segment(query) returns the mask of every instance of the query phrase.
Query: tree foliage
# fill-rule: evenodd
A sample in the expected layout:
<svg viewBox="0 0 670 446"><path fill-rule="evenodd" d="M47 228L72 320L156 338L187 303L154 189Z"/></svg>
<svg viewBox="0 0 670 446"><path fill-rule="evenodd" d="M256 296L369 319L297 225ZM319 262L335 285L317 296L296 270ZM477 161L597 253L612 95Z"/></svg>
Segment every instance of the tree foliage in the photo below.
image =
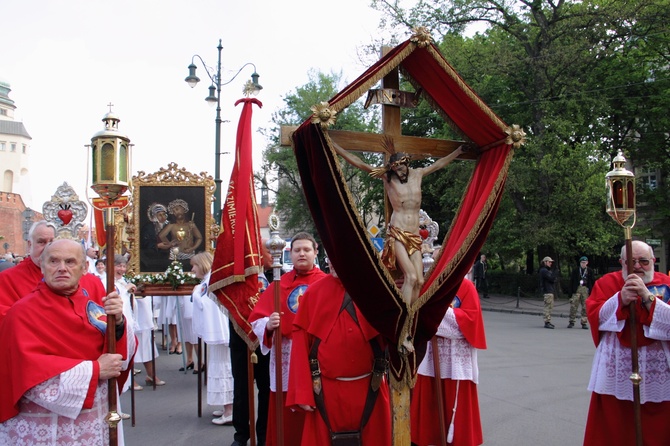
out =
<svg viewBox="0 0 670 446"><path fill-rule="evenodd" d="M507 262L522 261L525 253L547 254L566 259L576 259L580 254L613 255L622 233L604 212L604 175L610 168L610 160L619 148L639 167L653 167L663 178L670 174L668 101L669 9L668 0L587 0L583 1L497 0L422 0L404 9L402 1L377 0L372 3L386 13L391 27L409 29L420 25L430 28L444 55L474 90L508 123L521 123L528 135L528 143L515 153L501 206L485 248ZM443 225L449 222L455 210L453 196L460 195L453 172L437 173L424 193L424 201L446 207L434 211ZM641 189L645 202L655 211L646 230L651 234L668 231L670 209L667 188L657 187L653 189ZM422 116L419 110L416 121L434 125L420 130L425 135L445 133L443 128ZM467 25L485 23L486 31L464 38ZM415 123L404 127L413 132L417 131ZM412 122L412 111L404 115Z"/></svg>
<svg viewBox="0 0 670 446"><path fill-rule="evenodd" d="M263 172L277 172L274 181L269 181L266 175L257 177L276 197L276 208L281 220L284 231L289 235L299 231L306 231L317 234L304 196L295 158L292 148L279 145L280 126L291 125L298 125L311 116L312 112L310 107L322 101L326 101L336 94L345 85L340 85L342 75L337 73L326 74L312 70L307 84L297 87L294 92L289 92L284 98L285 107L274 113L272 119L274 127L271 131L273 142L264 152ZM374 223L373 217L383 213L383 191L380 184L344 162L342 166L344 174L365 224ZM354 103L339 114L334 129L343 129L355 131L376 131L378 126L378 118L372 110L364 110L360 103ZM360 154L368 163L375 164L379 163L372 154Z"/></svg>

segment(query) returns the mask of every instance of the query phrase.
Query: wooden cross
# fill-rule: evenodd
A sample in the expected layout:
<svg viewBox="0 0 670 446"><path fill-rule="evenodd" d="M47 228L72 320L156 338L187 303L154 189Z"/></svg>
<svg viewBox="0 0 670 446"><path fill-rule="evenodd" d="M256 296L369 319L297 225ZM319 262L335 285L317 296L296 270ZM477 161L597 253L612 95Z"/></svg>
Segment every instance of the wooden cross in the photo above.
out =
<svg viewBox="0 0 670 446"><path fill-rule="evenodd" d="M338 130L328 130L329 137L347 151L363 151L385 153L387 162L389 155L383 148L382 141L385 136L392 136L396 151L408 153L414 158L424 158L428 157L439 158L446 156L455 150L465 142L402 135L400 106L404 101L394 102L388 94L388 101L382 101L382 126L383 134L368 133ZM393 432L393 446L409 446L411 442L410 427L410 388L403 383L392 382L391 389L391 397ZM397 92L399 88L399 73L397 68L390 71L382 80L382 95L387 91ZM281 137L280 141L282 146L291 146L291 134L296 130L298 126L281 126ZM459 155L458 159L476 159L478 155L474 150ZM389 221L392 210L387 196L385 202L385 221ZM392 48L383 48L383 55Z"/></svg>

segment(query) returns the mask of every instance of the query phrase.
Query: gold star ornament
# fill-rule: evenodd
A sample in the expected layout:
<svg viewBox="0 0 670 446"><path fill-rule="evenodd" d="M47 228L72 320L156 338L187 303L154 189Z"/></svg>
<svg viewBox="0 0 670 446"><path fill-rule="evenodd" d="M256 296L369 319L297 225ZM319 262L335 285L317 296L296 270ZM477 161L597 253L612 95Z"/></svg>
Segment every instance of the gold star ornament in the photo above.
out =
<svg viewBox="0 0 670 446"><path fill-rule="evenodd" d="M334 124L335 124L337 111L331 109L328 102L319 102L321 103L312 106L311 110L313 113L311 120L312 124L320 124L324 128L326 128Z"/></svg>
<svg viewBox="0 0 670 446"><path fill-rule="evenodd" d="M505 140L505 144L510 144L516 149L525 144L526 140L525 136L526 136L525 132L521 129L519 125L514 124L506 129L505 128L505 133L508 135Z"/></svg>

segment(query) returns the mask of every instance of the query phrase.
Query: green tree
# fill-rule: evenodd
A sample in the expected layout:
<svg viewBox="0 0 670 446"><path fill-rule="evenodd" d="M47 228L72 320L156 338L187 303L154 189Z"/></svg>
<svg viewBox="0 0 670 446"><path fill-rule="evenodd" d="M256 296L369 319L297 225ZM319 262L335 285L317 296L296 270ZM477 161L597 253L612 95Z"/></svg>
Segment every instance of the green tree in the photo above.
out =
<svg viewBox="0 0 670 446"><path fill-rule="evenodd" d="M404 25L409 28L421 25L429 27L446 57L472 87L506 122L524 124L529 138L527 145L516 151L510 170L505 196L485 249L511 260L536 251L572 259L581 253L612 254L620 233L604 213L603 181L611 157L619 147L641 160L644 155L634 146L645 137L654 148L652 157L665 168L667 163L667 93L667 46L668 0L514 1L458 0L413 2L413 7L403 9L401 1L378 0L372 3L388 14L390 26ZM476 22L488 24L486 31L468 38L462 36L466 26ZM663 192L658 188L644 195L659 204ZM528 270L537 262L527 259ZM442 130L436 126L431 132L438 133ZM657 82L660 74L666 82Z"/></svg>
<svg viewBox="0 0 670 446"><path fill-rule="evenodd" d="M299 125L312 114L311 107L334 96L343 86L341 73L324 74L313 70L309 75L309 82L284 96L284 107L272 115L273 127L268 134L273 136L273 142L264 152L263 172L277 172L276 180L272 182L265 180L265 175L257 175L257 180L267 182L266 187L275 193L277 210L285 230L291 233L303 230L315 233L315 228L304 195L292 147L280 146L278 137L280 127L286 125ZM383 214L383 191L379 183L346 163L342 163L343 172L365 224L381 222L372 220ZM338 114L336 123L332 128L337 130L366 131L377 131L379 118L373 110L365 110L360 102L356 102ZM378 154L359 154L368 162L374 164L380 163Z"/></svg>

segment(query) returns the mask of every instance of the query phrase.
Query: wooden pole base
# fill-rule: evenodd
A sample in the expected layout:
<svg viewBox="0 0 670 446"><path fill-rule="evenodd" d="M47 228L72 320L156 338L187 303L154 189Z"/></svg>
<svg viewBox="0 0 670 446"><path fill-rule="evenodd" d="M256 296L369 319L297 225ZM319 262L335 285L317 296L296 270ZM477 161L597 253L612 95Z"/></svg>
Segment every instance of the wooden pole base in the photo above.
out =
<svg viewBox="0 0 670 446"><path fill-rule="evenodd" d="M393 446L410 446L411 442L410 415L410 389L405 382L397 382L391 375L391 398L392 414Z"/></svg>

